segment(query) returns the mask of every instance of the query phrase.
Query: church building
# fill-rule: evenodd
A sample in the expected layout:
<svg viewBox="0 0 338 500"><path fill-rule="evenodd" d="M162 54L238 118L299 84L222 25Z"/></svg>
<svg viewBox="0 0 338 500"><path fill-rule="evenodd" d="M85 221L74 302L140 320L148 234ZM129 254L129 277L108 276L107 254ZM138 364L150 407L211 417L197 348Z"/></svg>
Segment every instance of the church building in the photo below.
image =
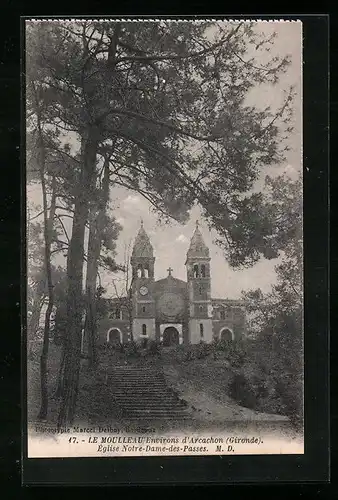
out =
<svg viewBox="0 0 338 500"><path fill-rule="evenodd" d="M130 296L109 300L108 315L99 324L100 339L101 343L125 343L131 340L131 328L135 342L145 338L159 341L165 346L204 342L209 343L216 339L234 340L241 337L245 331L245 311L241 300L219 299L212 299L211 291L210 255L197 222L186 256L187 281L174 278L173 269L169 267L167 277L155 281L155 258L152 245L142 223L134 243L131 259L132 277Z"/></svg>

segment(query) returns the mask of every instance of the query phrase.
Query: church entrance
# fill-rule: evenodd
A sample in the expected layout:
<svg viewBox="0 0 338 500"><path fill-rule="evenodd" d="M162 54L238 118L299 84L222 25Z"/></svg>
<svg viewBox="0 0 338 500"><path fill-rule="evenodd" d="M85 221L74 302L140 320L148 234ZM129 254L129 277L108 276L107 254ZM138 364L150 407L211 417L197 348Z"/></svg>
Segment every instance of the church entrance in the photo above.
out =
<svg viewBox="0 0 338 500"><path fill-rule="evenodd" d="M175 327L171 326L166 328L165 329L163 333L163 347L167 347L180 344L179 343L179 333L178 331Z"/></svg>
<svg viewBox="0 0 338 500"><path fill-rule="evenodd" d="M118 344L122 343L122 337L121 332L119 329L115 328L111 328L108 332L107 337L107 341L110 345L115 346L120 345Z"/></svg>
<svg viewBox="0 0 338 500"><path fill-rule="evenodd" d="M233 334L231 330L227 328L225 328L221 330L220 335L220 339L221 341L230 342L233 340Z"/></svg>

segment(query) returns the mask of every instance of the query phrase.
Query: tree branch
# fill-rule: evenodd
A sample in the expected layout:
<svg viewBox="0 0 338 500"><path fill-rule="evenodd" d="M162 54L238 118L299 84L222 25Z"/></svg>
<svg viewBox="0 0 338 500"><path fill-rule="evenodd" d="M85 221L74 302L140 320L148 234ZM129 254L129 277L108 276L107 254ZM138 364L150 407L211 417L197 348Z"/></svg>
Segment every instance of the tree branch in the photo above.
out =
<svg viewBox="0 0 338 500"><path fill-rule="evenodd" d="M59 221L63 229L65 235L67 239L68 245L70 241L70 240L69 236L66 230L63 222L60 215L56 214L55 216Z"/></svg>
<svg viewBox="0 0 338 500"><path fill-rule="evenodd" d="M200 136L176 126L170 123L155 119L151 117L142 114L127 110L115 108L111 108L101 115L96 121L97 126L107 117L111 114L126 116L140 120L152 123L156 125L164 127L172 131L185 136L201 141L215 141L224 137L226 134L221 134L217 136L213 135L209 136Z"/></svg>
<svg viewBox="0 0 338 500"><path fill-rule="evenodd" d="M228 35L218 42L214 44L209 47L197 52L189 54L183 55L176 55L154 56L156 55L150 56L139 56L127 57L129 56L122 57L116 60L116 64L125 61L139 61L143 62L148 61L173 61L177 60L190 59L202 56L207 54L229 41L239 29L243 23L239 23L239 25Z"/></svg>
<svg viewBox="0 0 338 500"><path fill-rule="evenodd" d="M44 210L43 210L36 215L28 219L28 222L30 222L42 215L44 212Z"/></svg>

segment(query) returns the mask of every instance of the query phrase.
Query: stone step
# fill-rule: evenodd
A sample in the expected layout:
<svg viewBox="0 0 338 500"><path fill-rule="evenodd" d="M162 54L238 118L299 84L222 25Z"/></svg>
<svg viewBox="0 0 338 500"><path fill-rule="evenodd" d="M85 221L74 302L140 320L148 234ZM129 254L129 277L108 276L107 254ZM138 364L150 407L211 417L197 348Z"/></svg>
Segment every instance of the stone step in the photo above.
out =
<svg viewBox="0 0 338 500"><path fill-rule="evenodd" d="M169 395L174 393L165 386L161 387L148 388L150 387L142 387L128 386L126 387L117 387L111 388L111 393L132 393L130 392L139 393L152 393L163 394L167 394Z"/></svg>
<svg viewBox="0 0 338 500"><path fill-rule="evenodd" d="M120 386L122 387L115 387L111 388L111 393L121 393L125 392L128 393L132 392L139 393L148 393L152 392L154 393L173 394L166 386L150 388L148 387L128 386L124 387Z"/></svg>
<svg viewBox="0 0 338 500"><path fill-rule="evenodd" d="M188 415L186 415L182 413L174 412L161 412L163 413L149 412L148 413L137 411L131 411L127 412L124 412L123 415L126 418L130 418L132 417L142 419L154 419L152 420L159 419L171 419L169 418L176 419L185 419L192 418Z"/></svg>
<svg viewBox="0 0 338 500"><path fill-rule="evenodd" d="M108 380L108 385L111 387L124 387L128 386L137 387L167 387L167 383L158 381L154 382L136 381L119 381L117 382Z"/></svg>
<svg viewBox="0 0 338 500"><path fill-rule="evenodd" d="M158 375L163 375L164 371L163 370L159 370L140 368L108 368L106 371L110 374L115 374L119 376L127 374Z"/></svg>
<svg viewBox="0 0 338 500"><path fill-rule="evenodd" d="M134 383L146 383L150 384L155 383L166 383L166 380L162 378L158 377L147 378L141 376L136 378L128 377L114 377L108 376L107 379L110 383L123 383L127 382Z"/></svg>
<svg viewBox="0 0 338 500"><path fill-rule="evenodd" d="M160 415L169 413L171 414L175 413L176 414L181 414L185 413L185 409L172 407L159 408L155 406L146 408L141 406L137 407L138 406L128 405L124 405L122 406L121 407L121 411L124 415L127 412L132 412L148 414L151 413L155 413Z"/></svg>
<svg viewBox="0 0 338 500"><path fill-rule="evenodd" d="M118 371L121 370L135 370L150 371L154 372L159 371L161 371L161 367L155 367L154 365L150 365L130 364L114 364L109 367L109 369Z"/></svg>
<svg viewBox="0 0 338 500"><path fill-rule="evenodd" d="M158 373L154 373L153 375L149 375L144 373L117 373L119 374L112 373L108 373L108 378L116 380L164 380L164 376Z"/></svg>
<svg viewBox="0 0 338 500"><path fill-rule="evenodd" d="M131 381L136 382L140 381L149 382L157 382L155 381L165 382L165 379L162 377L154 375L153 377L143 376L142 374L138 376L125 376L127 375L116 376L108 375L108 379L112 381L120 382L127 381Z"/></svg>
<svg viewBox="0 0 338 500"><path fill-rule="evenodd" d="M184 410L187 408L184 404L172 402L168 403L166 403L155 401L151 402L133 401L123 401L115 400L115 403L119 404L122 407L132 407L143 408L146 410L151 408L155 408L160 410L169 408L177 410Z"/></svg>
<svg viewBox="0 0 338 500"><path fill-rule="evenodd" d="M158 395L149 393L150 394L111 394L112 399L124 400L147 401L154 400L160 402L173 402L180 401L180 398L172 397L163 397L162 395Z"/></svg>
<svg viewBox="0 0 338 500"><path fill-rule="evenodd" d="M155 406L159 408L169 407L182 408L186 406L183 403L174 401L164 402L166 401L152 400L148 400L146 401L142 400L118 399L118 398L114 401L120 404L126 405L130 405L141 406L145 408L149 407L153 407Z"/></svg>
<svg viewBox="0 0 338 500"><path fill-rule="evenodd" d="M120 370L106 370L106 373L111 376L123 377L128 376L146 376L144 377L164 376L164 372L162 371L153 371L137 370L135 369L131 370L127 370L124 369Z"/></svg>
<svg viewBox="0 0 338 500"><path fill-rule="evenodd" d="M173 393L168 391L167 388L151 390L139 388L125 388L121 389L111 390L111 394L145 394L143 395L152 394L161 395L169 397L173 395Z"/></svg>
<svg viewBox="0 0 338 500"><path fill-rule="evenodd" d="M191 418L186 416L167 416L166 418L153 416L146 417L129 415L124 417L126 418L125 419L131 422L136 423L139 425L142 423L145 425L153 425L160 424L164 422L169 422L173 421L178 422L184 422L191 421Z"/></svg>
<svg viewBox="0 0 338 500"><path fill-rule="evenodd" d="M168 398L176 398L174 394L165 390L157 391L149 391L143 390L127 389L129 390L111 391L110 394L118 396L122 395L131 396L140 396L140 397L144 396L146 397L150 395L153 395L159 398L167 399Z"/></svg>
<svg viewBox="0 0 338 500"><path fill-rule="evenodd" d="M148 416L149 414L160 416L164 416L168 414L173 415L189 415L189 413L184 409L179 409L175 408L171 409L168 408L164 409L148 409L125 407L127 408L121 408L121 411L123 415L130 414L135 414Z"/></svg>
<svg viewBox="0 0 338 500"><path fill-rule="evenodd" d="M122 391L111 391L110 394L113 397L118 398L122 397L129 398L148 399L152 396L158 400L168 401L172 401L182 399L173 393L164 391L148 391L126 390Z"/></svg>
<svg viewBox="0 0 338 500"><path fill-rule="evenodd" d="M150 385L153 384L164 384L168 383L165 380L157 378L147 379L143 379L142 377L135 379L127 378L123 378L115 379L111 377L108 377L107 380L110 384L121 384L128 383L139 384L141 383Z"/></svg>
<svg viewBox="0 0 338 500"><path fill-rule="evenodd" d="M154 399L158 401L177 401L181 398L177 398L171 395L167 395L162 393L150 393L152 392L145 393L141 393L137 392L133 393L122 392L120 393L111 393L111 397L115 399L129 399L134 400L134 399L146 401L150 399Z"/></svg>
<svg viewBox="0 0 338 500"><path fill-rule="evenodd" d="M172 390L167 385L163 372L145 368L125 367L113 367L107 374L107 382L111 392L111 396L116 405L120 407L123 417L138 420L165 420L176 419L183 420L188 418L186 406Z"/></svg>
<svg viewBox="0 0 338 500"><path fill-rule="evenodd" d="M120 381L125 380L146 380L153 381L160 380L165 381L165 379L162 375L158 374L150 375L149 376L144 374L129 374L131 375L121 374L117 375L113 374L107 374L107 375L109 379L120 380Z"/></svg>
<svg viewBox="0 0 338 500"><path fill-rule="evenodd" d="M159 380L164 381L165 379L161 376L157 375L151 376L146 376L142 374L138 375L126 375L122 374L118 376L108 374L108 378L112 380L122 381L125 380L141 380L154 381Z"/></svg>
<svg viewBox="0 0 338 500"><path fill-rule="evenodd" d="M169 387L164 383L157 383L153 384L143 383L133 382L135 383L126 382L128 383L114 384L109 384L109 386L112 389L116 388L117 389L131 388L138 389L138 388L143 389L151 390L158 389L169 389Z"/></svg>
<svg viewBox="0 0 338 500"><path fill-rule="evenodd" d="M149 375L159 374L163 374L165 372L162 370L139 368L115 368L109 367L106 371L112 374L134 374L139 373Z"/></svg>
<svg viewBox="0 0 338 500"><path fill-rule="evenodd" d="M177 404L160 404L156 403L150 404L145 404L125 401L123 402L116 401L115 403L119 404L122 407L126 408L126 407L130 408L145 409L145 410L150 409L156 409L160 410L163 409L163 410L167 409L184 410L186 409L185 405Z"/></svg>
<svg viewBox="0 0 338 500"><path fill-rule="evenodd" d="M155 381L150 382L142 381L130 381L128 380L115 382L115 381L108 380L110 386L115 387L113 386L120 387L124 387L129 385L135 387L139 386L150 387L162 387L166 386L166 383L161 381Z"/></svg>
<svg viewBox="0 0 338 500"><path fill-rule="evenodd" d="M134 395L132 394L139 395L143 395L156 394L157 396L170 397L175 396L172 392L167 390L167 388L156 389L152 390L140 388L133 388L129 387L131 388L124 388L113 390L110 391L111 394L121 394Z"/></svg>
<svg viewBox="0 0 338 500"><path fill-rule="evenodd" d="M178 408L183 409L187 407L187 406L181 403L175 402L166 403L157 401L148 401L124 400L120 400L116 399L115 398L114 403L120 405L121 407L124 406L128 406L141 407L146 409L151 407L152 408L156 407L157 408Z"/></svg>
<svg viewBox="0 0 338 500"><path fill-rule="evenodd" d="M122 405L122 404L126 405L124 404L132 405L130 404L138 405L142 405L143 407L152 406L156 405L158 407L166 406L174 407L172 406L178 407L182 407L182 408L186 406L185 404L179 401L169 401L167 402L163 400L153 399L146 399L148 400L132 398L134 399L120 398L114 398L114 402Z"/></svg>
<svg viewBox="0 0 338 500"><path fill-rule="evenodd" d="M143 393L145 394L150 393L163 394L169 396L175 394L175 392L171 390L166 386L160 387L153 387L155 388L148 387L128 386L124 387L120 386L118 387L112 387L111 386L110 391L112 394L117 393L123 394L124 393L136 393L134 394Z"/></svg>
<svg viewBox="0 0 338 500"><path fill-rule="evenodd" d="M174 408L170 409L166 408L165 409L157 408L125 408L123 413L128 412L129 412L147 415L151 413L151 414L155 414L162 415L170 413L171 414L184 414L186 413L184 409L180 408Z"/></svg>

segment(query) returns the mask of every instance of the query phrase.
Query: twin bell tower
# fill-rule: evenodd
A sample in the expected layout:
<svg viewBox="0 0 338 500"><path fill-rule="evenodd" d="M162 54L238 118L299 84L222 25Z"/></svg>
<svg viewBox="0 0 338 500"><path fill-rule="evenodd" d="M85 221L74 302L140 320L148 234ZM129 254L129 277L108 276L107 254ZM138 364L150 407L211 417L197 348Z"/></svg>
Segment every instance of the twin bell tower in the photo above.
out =
<svg viewBox="0 0 338 500"><path fill-rule="evenodd" d="M131 257L132 277L131 291L132 295L133 323L134 338L142 337L169 343L188 343L211 342L213 337L211 289L210 260L209 249L205 243L197 221L186 256L187 281L180 280L174 277L170 266L166 278L156 281L154 274L155 259L152 245L142 222L136 237ZM170 339L166 337L170 334Z"/></svg>

